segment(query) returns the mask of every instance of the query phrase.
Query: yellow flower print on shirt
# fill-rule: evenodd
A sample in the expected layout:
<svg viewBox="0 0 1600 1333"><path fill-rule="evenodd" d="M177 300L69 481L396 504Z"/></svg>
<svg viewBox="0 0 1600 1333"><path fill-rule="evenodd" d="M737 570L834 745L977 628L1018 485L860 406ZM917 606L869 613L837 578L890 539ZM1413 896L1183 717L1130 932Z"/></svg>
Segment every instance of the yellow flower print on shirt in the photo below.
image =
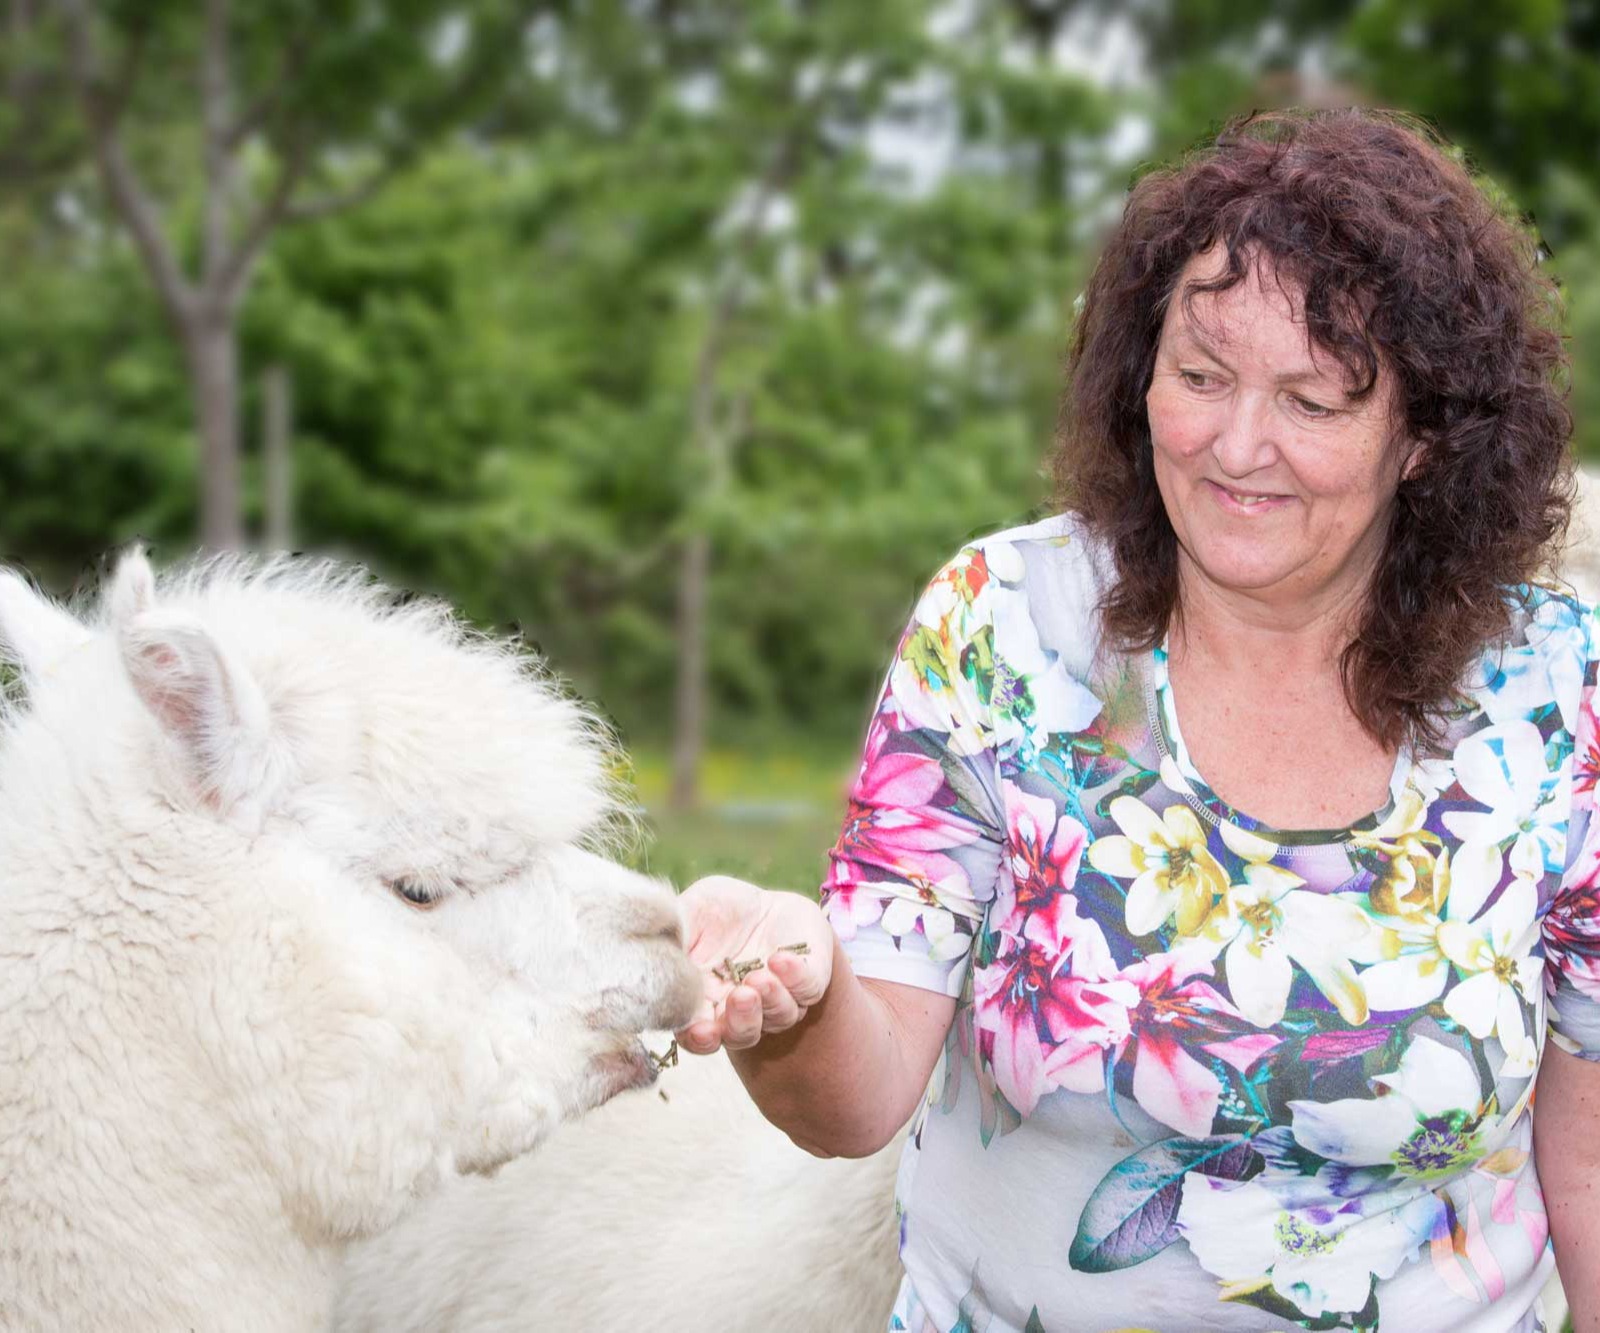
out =
<svg viewBox="0 0 1600 1333"><path fill-rule="evenodd" d="M1132 935L1149 935L1175 916L1179 934L1194 935L1201 929L1216 902L1228 891L1229 883L1224 869L1208 849L1205 830L1194 814L1183 805L1169 805L1160 817L1136 797L1120 796L1111 802L1107 811L1123 834L1100 837L1088 847L1088 861L1096 869L1119 878L1132 879L1125 906L1127 926Z"/></svg>

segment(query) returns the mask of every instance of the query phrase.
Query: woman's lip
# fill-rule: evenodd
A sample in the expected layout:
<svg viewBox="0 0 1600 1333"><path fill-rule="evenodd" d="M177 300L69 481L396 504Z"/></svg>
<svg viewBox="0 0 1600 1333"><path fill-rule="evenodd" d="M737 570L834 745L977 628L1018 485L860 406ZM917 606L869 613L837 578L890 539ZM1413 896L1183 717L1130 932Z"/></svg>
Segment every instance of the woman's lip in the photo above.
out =
<svg viewBox="0 0 1600 1333"><path fill-rule="evenodd" d="M1225 508L1230 512L1242 514L1257 514L1279 508L1283 502L1289 501L1294 497L1277 493L1270 493L1238 491L1209 480L1205 483L1211 488ZM1253 503L1246 503L1238 497L1246 495L1261 497Z"/></svg>

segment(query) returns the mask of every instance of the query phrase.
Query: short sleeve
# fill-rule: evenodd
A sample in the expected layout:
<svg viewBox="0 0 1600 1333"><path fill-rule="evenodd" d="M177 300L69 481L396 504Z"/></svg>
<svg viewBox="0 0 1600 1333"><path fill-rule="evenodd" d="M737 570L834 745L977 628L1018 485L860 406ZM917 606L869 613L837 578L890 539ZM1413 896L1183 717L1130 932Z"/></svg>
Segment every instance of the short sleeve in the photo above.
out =
<svg viewBox="0 0 1600 1333"><path fill-rule="evenodd" d="M1596 788L1600 781L1600 736L1595 713L1596 662L1594 655L1593 613L1587 619L1590 640L1577 718L1572 765L1572 795L1568 827L1568 851L1561 884L1542 924L1551 1037L1561 1048L1590 1060L1600 1061L1600 818L1596 818Z"/></svg>
<svg viewBox="0 0 1600 1333"><path fill-rule="evenodd" d="M830 855L830 869L820 899L858 974L958 995L964 983L975 934L996 888L1004 829L989 701L995 678L993 591L983 550L968 547L944 567L925 590L901 639L871 721L842 832Z"/></svg>

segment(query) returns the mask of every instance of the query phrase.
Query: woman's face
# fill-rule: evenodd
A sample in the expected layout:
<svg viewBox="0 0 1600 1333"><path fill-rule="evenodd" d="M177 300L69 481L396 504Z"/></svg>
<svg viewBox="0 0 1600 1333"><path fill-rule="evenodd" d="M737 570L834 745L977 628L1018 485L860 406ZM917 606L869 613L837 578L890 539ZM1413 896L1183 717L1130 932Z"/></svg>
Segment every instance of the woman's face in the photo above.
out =
<svg viewBox="0 0 1600 1333"><path fill-rule="evenodd" d="M1180 275L1165 317L1146 401L1157 483L1180 546L1183 579L1202 578L1215 589L1308 611L1362 597L1382 549L1390 510L1409 450L1399 438L1388 404L1392 382L1384 370L1364 401L1350 400L1341 364L1308 341L1298 288L1287 280L1281 290L1268 260L1253 265L1244 280L1220 293L1195 295L1191 315L1181 297L1186 284L1222 273L1227 256L1220 247L1192 259Z"/></svg>

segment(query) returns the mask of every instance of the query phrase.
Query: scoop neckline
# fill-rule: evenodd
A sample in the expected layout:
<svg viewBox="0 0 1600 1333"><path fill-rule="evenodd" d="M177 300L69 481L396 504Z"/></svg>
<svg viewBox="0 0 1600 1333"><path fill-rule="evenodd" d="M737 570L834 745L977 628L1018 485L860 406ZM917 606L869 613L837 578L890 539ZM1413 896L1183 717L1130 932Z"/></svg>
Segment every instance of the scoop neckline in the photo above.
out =
<svg viewBox="0 0 1600 1333"><path fill-rule="evenodd" d="M1380 807L1344 827L1315 829L1278 829L1230 805L1211 788L1193 764L1179 726L1168 673L1168 643L1165 637L1150 651L1146 674L1146 692L1149 729L1162 759L1162 777L1169 787L1212 826L1226 824L1278 845L1304 847L1342 845L1381 826L1392 815L1415 765L1408 745L1399 746L1389 780L1389 799Z"/></svg>

